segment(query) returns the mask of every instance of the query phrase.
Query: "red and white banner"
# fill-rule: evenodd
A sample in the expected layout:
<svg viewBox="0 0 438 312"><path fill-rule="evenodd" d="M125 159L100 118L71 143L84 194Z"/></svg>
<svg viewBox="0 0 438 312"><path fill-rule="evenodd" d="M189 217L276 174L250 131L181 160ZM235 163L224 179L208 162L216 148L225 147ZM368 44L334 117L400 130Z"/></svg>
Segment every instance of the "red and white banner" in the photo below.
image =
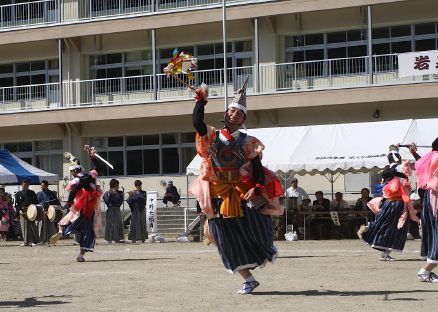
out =
<svg viewBox="0 0 438 312"><path fill-rule="evenodd" d="M421 75L438 74L438 51L434 50L435 51L424 51L407 53L399 54L398 57L399 72L399 76L402 77L417 75Z"/></svg>

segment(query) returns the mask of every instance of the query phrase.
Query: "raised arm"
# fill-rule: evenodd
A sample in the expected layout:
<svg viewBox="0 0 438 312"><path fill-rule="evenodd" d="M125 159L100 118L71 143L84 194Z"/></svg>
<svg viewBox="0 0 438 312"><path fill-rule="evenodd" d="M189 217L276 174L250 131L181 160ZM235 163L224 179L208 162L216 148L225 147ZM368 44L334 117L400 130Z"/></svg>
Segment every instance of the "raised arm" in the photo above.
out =
<svg viewBox="0 0 438 312"><path fill-rule="evenodd" d="M195 100L196 99L197 100L192 115L193 125L197 132L200 136L203 136L207 134L207 127L205 123L204 122L204 108L207 103L208 94L208 90L206 85L202 83L201 87L196 90Z"/></svg>

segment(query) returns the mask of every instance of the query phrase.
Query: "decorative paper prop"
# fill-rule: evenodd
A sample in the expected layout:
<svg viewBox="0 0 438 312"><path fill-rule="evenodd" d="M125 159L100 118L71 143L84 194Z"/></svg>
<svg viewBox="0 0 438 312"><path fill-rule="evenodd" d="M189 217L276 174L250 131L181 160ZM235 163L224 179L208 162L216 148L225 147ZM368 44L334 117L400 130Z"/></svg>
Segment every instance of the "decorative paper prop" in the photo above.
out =
<svg viewBox="0 0 438 312"><path fill-rule="evenodd" d="M197 64L197 58L195 58L190 54L183 51L179 52L176 48L173 53L173 58L164 69L164 73L168 76L173 76L174 77L186 86L195 92L195 88L177 76L180 74L186 74L190 82L194 77L192 71L196 68Z"/></svg>

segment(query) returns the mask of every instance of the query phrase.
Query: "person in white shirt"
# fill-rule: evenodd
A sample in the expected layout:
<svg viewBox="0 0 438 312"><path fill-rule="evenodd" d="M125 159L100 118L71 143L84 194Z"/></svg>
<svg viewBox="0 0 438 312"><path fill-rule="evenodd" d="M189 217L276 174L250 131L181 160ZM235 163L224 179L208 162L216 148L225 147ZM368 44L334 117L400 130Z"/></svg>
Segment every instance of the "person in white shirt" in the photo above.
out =
<svg viewBox="0 0 438 312"><path fill-rule="evenodd" d="M298 187L298 179L294 177L291 180L291 187L286 190L285 196L288 198L296 198L297 200L297 206L299 207L302 205L303 199L309 199L308 195L304 189L300 187Z"/></svg>
<svg viewBox="0 0 438 312"><path fill-rule="evenodd" d="M330 210L335 211L348 210L349 208L348 202L343 199L343 195L341 192L337 192L336 194L335 192L335 199L332 200L330 204Z"/></svg>

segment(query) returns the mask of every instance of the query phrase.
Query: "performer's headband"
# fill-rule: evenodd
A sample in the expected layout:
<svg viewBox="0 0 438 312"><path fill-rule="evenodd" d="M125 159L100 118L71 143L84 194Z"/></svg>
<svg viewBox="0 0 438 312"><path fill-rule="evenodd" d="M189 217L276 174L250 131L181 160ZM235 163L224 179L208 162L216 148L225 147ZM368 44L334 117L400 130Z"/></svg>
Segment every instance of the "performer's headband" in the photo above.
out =
<svg viewBox="0 0 438 312"><path fill-rule="evenodd" d="M247 114L247 108L244 106L240 104L232 102L232 103L229 104L228 108L237 108L243 111L246 116Z"/></svg>

